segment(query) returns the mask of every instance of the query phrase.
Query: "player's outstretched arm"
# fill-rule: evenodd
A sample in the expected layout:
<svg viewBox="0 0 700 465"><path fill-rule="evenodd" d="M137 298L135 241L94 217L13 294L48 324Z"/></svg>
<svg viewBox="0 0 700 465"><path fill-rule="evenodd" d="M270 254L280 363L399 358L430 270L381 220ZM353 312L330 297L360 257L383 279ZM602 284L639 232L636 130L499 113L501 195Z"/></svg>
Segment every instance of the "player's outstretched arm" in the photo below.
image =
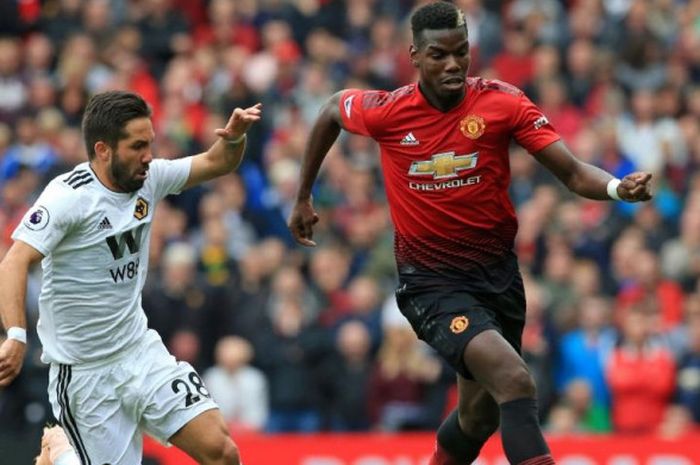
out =
<svg viewBox="0 0 700 465"><path fill-rule="evenodd" d="M8 333L8 337L0 346L0 386L8 386L20 372L26 348L26 330L25 297L27 282L27 276L31 265L42 259L43 255L32 247L21 241L15 241L0 264L0 314L4 328Z"/></svg>
<svg viewBox="0 0 700 465"><path fill-rule="evenodd" d="M313 227L318 221L318 216L313 208L311 195L312 187L318 174L321 165L330 148L336 140L342 127L342 118L340 114L339 103L343 90L332 96L322 107L310 133L302 160L300 179L296 202L288 221L288 226L293 236L298 243L305 246L314 246L317 244L312 240L313 234Z"/></svg>
<svg viewBox="0 0 700 465"><path fill-rule="evenodd" d="M260 120L262 113L262 104L259 103L244 109L236 107L224 128L216 129L215 134L220 137L207 151L193 156L190 174L184 188L186 189L215 178L232 172L239 166L244 154L246 133L252 124Z"/></svg>
<svg viewBox="0 0 700 465"><path fill-rule="evenodd" d="M616 179L609 173L597 167L581 161L573 155L562 141L556 141L534 155L536 159L555 175L570 190L584 197L597 200L623 200L629 202L646 201L652 199L651 188L651 182L652 174L645 172L636 172L627 175L621 180Z"/></svg>

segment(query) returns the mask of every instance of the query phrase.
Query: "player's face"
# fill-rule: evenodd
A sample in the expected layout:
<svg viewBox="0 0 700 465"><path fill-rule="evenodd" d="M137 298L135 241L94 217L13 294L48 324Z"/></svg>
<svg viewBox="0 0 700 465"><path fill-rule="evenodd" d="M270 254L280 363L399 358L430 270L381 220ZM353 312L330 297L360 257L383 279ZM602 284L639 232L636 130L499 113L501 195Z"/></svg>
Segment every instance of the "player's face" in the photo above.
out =
<svg viewBox="0 0 700 465"><path fill-rule="evenodd" d="M143 185L148 175L149 165L153 158L152 151L152 144L155 136L150 118L137 118L127 123L125 130L127 137L118 141L116 150L112 153L110 169L112 179L118 188L124 192L133 192L139 190Z"/></svg>
<svg viewBox="0 0 700 465"><path fill-rule="evenodd" d="M422 88L442 100L459 99L464 95L466 77L471 63L470 50L466 29L462 27L451 29L431 29L422 31L418 42L421 48L411 47L411 58L419 69Z"/></svg>

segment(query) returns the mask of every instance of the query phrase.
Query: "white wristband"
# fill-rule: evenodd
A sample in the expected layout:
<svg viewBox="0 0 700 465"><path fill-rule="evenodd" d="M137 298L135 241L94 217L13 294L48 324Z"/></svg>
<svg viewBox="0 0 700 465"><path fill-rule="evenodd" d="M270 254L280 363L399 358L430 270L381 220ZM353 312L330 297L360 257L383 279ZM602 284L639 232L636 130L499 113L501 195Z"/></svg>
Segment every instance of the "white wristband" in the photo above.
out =
<svg viewBox="0 0 700 465"><path fill-rule="evenodd" d="M54 465L80 465L80 461L76 454L74 450L71 449L64 452L54 461Z"/></svg>
<svg viewBox="0 0 700 465"><path fill-rule="evenodd" d="M621 180L617 178L613 178L608 182L607 187L607 193L610 198L614 200L618 200L618 201L622 200L617 191L617 189L621 182Z"/></svg>
<svg viewBox="0 0 700 465"><path fill-rule="evenodd" d="M230 144L235 146L238 145L246 139L247 135L248 134L244 133L243 134L236 138L237 139L230 140L226 140L227 144Z"/></svg>
<svg viewBox="0 0 700 465"><path fill-rule="evenodd" d="M7 339L11 339L16 340L25 344L27 343L27 337L25 328L15 327L11 327L7 329Z"/></svg>

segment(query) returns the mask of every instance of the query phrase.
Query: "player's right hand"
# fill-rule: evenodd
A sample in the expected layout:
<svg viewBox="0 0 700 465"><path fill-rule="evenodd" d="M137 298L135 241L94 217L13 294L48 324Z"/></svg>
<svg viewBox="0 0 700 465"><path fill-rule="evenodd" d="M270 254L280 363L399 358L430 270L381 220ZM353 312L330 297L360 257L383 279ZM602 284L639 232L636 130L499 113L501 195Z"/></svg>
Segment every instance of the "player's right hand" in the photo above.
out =
<svg viewBox="0 0 700 465"><path fill-rule="evenodd" d="M19 373L21 369L26 349L26 344L13 339L6 339L0 346L0 388L9 385Z"/></svg>
<svg viewBox="0 0 700 465"><path fill-rule="evenodd" d="M628 202L648 201L652 198L651 189L651 184L652 174L645 172L635 172L625 176L622 179L618 187L618 194L620 198Z"/></svg>
<svg viewBox="0 0 700 465"><path fill-rule="evenodd" d="M310 197L307 201L297 201L293 208L292 212L288 221L288 226L292 235L297 243L306 246L313 247L317 245L312 239L313 235L313 227L319 220L318 214L314 210Z"/></svg>
<svg viewBox="0 0 700 465"><path fill-rule="evenodd" d="M59 426L54 426L49 428L44 428L44 433L42 439L42 454L44 448L48 449L50 463L53 464L66 452L73 450L72 446L71 446L63 429Z"/></svg>

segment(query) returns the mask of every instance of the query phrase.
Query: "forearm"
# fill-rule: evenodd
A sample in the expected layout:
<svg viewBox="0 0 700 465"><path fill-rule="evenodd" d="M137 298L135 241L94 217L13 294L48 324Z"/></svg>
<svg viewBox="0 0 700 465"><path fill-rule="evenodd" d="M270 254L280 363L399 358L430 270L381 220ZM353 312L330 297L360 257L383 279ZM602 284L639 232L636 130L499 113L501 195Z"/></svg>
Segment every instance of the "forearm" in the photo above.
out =
<svg viewBox="0 0 700 465"><path fill-rule="evenodd" d="M585 198L596 200L609 200L612 198L608 195L607 186L610 180L614 178L611 174L595 166L586 163L580 162L577 170L575 170L567 181L562 180L566 185L569 190Z"/></svg>
<svg viewBox="0 0 700 465"><path fill-rule="evenodd" d="M587 198L597 200L607 200L611 198L607 192L607 184L614 177L605 171L590 164L578 160L568 149L563 142L557 141L546 147L541 151L534 154L535 158L559 179L570 191Z"/></svg>
<svg viewBox="0 0 700 465"><path fill-rule="evenodd" d="M12 327L26 328L25 298L25 294L27 283L27 270L22 270L21 265L17 264L13 264L12 260L7 258L0 263L0 291L0 314L3 326L6 330Z"/></svg>
<svg viewBox="0 0 700 465"><path fill-rule="evenodd" d="M321 165L329 150L336 140L342 128L325 110L319 117L313 127L309 136L304 155L302 159L301 174L301 179L298 193L297 200L302 201L310 199L313 184L318 174Z"/></svg>
<svg viewBox="0 0 700 465"><path fill-rule="evenodd" d="M204 154L208 162L214 169L217 175L221 175L229 173L237 169L241 162L245 151L246 141L246 137L242 135L242 139L235 141L229 141L223 138L219 138Z"/></svg>

